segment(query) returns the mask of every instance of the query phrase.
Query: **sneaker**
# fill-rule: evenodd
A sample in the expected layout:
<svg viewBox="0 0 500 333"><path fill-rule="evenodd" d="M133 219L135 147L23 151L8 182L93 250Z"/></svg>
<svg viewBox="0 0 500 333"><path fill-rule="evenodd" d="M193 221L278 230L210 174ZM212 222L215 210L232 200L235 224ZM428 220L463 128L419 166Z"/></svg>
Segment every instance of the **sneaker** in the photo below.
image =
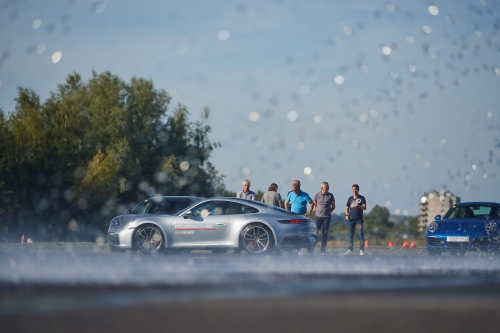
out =
<svg viewBox="0 0 500 333"><path fill-rule="evenodd" d="M360 255L364 255L364 251L362 248L359 253Z"/></svg>
<svg viewBox="0 0 500 333"><path fill-rule="evenodd" d="M349 248L345 253L344 251L344 255L348 255L352 253L352 252Z"/></svg>
<svg viewBox="0 0 500 333"><path fill-rule="evenodd" d="M325 251L321 251L321 256L323 256L327 253Z"/></svg>

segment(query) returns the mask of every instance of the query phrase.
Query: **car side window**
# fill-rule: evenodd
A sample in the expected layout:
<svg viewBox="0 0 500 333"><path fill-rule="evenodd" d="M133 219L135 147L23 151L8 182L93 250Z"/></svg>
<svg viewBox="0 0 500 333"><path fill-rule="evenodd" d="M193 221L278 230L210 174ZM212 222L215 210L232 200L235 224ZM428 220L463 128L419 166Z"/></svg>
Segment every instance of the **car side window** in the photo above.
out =
<svg viewBox="0 0 500 333"><path fill-rule="evenodd" d="M220 215L227 215L227 211L228 209L229 203L224 201L208 201L210 202L205 202L191 209L192 214L202 216L202 217Z"/></svg>
<svg viewBox="0 0 500 333"><path fill-rule="evenodd" d="M253 213L257 213L258 209L245 205L233 202L229 205L227 212L228 215L245 214Z"/></svg>

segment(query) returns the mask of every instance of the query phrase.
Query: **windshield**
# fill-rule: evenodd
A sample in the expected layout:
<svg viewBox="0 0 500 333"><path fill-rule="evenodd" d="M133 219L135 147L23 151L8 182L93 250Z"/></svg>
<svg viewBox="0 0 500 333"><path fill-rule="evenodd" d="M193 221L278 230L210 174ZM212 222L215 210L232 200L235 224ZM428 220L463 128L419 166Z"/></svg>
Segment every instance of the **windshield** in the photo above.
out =
<svg viewBox="0 0 500 333"><path fill-rule="evenodd" d="M186 206L190 206L193 202L193 199L173 198L163 198L159 203L154 200L150 200L148 199L142 202L134 208L131 214L164 214L173 215L177 212L184 209Z"/></svg>
<svg viewBox="0 0 500 333"><path fill-rule="evenodd" d="M446 214L443 219L457 219L472 218L476 219L489 218L499 218L499 208L495 206L485 205L469 205L465 206L461 205L459 206L453 206Z"/></svg>

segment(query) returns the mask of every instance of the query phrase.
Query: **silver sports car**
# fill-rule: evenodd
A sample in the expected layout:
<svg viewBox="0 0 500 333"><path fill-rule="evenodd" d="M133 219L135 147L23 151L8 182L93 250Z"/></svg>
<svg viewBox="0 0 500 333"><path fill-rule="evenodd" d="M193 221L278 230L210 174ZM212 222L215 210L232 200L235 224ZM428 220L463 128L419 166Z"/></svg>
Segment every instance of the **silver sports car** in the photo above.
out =
<svg viewBox="0 0 500 333"><path fill-rule="evenodd" d="M258 254L271 253L274 249L287 248L311 248L315 246L317 237L315 224L308 218L286 210L255 201L235 198L210 198L194 204L173 215L149 215L137 216L126 223L117 227L110 225L108 232L109 245L116 249L125 250L138 250L146 254L152 254L162 252L166 250L199 249L210 249L215 253L224 253L229 249L241 249L250 254Z"/></svg>

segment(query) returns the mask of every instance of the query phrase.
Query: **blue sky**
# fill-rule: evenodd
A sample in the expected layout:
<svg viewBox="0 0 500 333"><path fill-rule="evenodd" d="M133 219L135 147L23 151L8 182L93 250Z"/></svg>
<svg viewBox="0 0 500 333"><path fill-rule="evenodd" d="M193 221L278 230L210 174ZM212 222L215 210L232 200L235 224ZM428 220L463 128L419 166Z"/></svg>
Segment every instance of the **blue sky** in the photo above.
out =
<svg viewBox="0 0 500 333"><path fill-rule="evenodd" d="M277 182L283 196L288 190L293 179L300 179L306 192L314 195L322 181L328 181L341 208L349 195L351 183L358 183L370 206L377 204L386 206L394 213L418 214L418 202L424 192L446 188L466 201L473 200L499 201L500 129L499 95L500 87L500 4L499 0L443 1L282 1L48 1L0 1L0 107L5 113L13 110L17 87L32 87L44 100L74 70L87 80L93 70L100 72L108 70L126 80L134 76L152 79L157 88L165 89L172 97L172 108L178 103L186 104L194 120L206 105L211 108L212 139L223 145L213 153L212 162L225 177L226 188L239 191L242 178L252 179L252 190L266 190L271 182ZM50 59L55 52L61 52L61 59L55 64ZM390 55L383 54L383 47L390 47Z"/></svg>

